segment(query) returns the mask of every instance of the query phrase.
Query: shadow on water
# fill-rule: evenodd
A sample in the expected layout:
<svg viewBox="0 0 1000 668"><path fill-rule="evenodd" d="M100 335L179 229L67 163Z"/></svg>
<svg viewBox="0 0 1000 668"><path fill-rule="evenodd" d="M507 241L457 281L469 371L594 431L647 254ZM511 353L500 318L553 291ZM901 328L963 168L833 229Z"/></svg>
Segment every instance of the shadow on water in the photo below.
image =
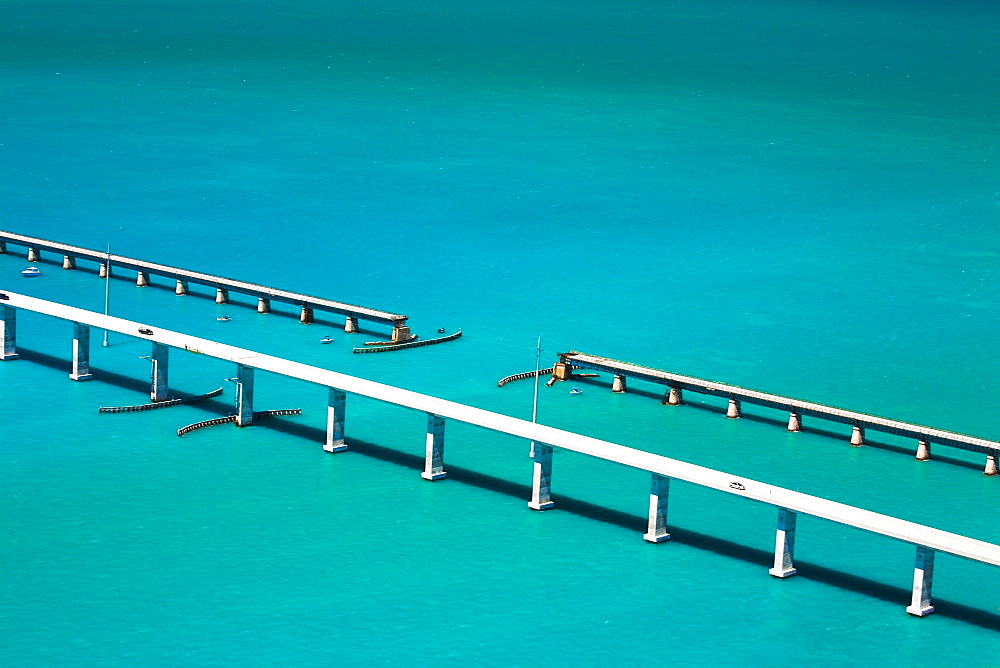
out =
<svg viewBox="0 0 1000 668"><path fill-rule="evenodd" d="M909 601L911 590L819 565L805 560L796 560L799 577L867 596L904 607ZM772 565L773 553L686 528L680 525L670 524L671 540L666 543L677 543L760 566L763 571ZM636 532L638 541L646 528L646 518L574 498L554 495L555 507L545 512L566 512ZM527 501L531 495L531 485L514 482L465 468L449 465L447 469L447 480L473 486L488 491ZM1000 632L1000 615L940 598L934 598L935 614ZM423 471L424 457L365 441L349 439L349 452L400 465L415 471ZM302 438L314 444L321 444L325 439L325 430L276 416L257 420L256 425Z"/></svg>
<svg viewBox="0 0 1000 668"><path fill-rule="evenodd" d="M871 430L866 433L864 446L908 456L915 460L916 444L911 447L871 439ZM825 429L812 426L807 422L800 430L804 433L815 434L842 441L847 445L850 439L850 425L841 425L844 430L839 432L829 428ZM941 454L941 450L949 446L939 446L933 452L933 460L977 471L983 471L983 464ZM718 399L719 405L698 401L691 401L687 394L682 407L705 411L722 416L726 414L728 406L725 399ZM771 425L786 430L787 420L747 412L748 405L744 404L740 420L755 422ZM666 392L661 393L639 388L628 387L627 393L653 399L665 404ZM610 381L606 381L601 378L581 378L576 380L577 384L606 388L610 393L612 385ZM817 418L812 421L833 425L838 423L822 421ZM664 406L664 408L679 408L673 407ZM804 422L809 418L803 418Z"/></svg>

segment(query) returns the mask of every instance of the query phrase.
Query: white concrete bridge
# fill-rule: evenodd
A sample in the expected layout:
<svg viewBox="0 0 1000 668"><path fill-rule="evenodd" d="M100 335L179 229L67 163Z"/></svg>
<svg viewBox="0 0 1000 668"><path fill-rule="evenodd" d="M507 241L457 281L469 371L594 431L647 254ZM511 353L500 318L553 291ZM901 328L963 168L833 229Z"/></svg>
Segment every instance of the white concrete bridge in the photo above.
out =
<svg viewBox="0 0 1000 668"><path fill-rule="evenodd" d="M243 427L253 422L254 371L260 370L293 378L325 388L329 395L324 450L338 452L349 448L345 435L346 395L355 394L426 413L427 419L425 468L421 476L428 480L444 479L444 432L446 420L455 420L535 442L530 509L543 510L554 505L550 493L554 449L568 450L648 472L651 477L646 540L656 543L669 539L667 519L669 482L676 479L775 507L777 524L773 567L768 572L781 579L797 573L793 562L797 514L803 513L912 544L916 551L911 600L906 611L919 617L932 613L931 590L935 553L941 552L1000 567L1000 546L946 531L632 448L423 394L161 328L10 292L0 293L0 360L16 360L16 311L28 310L72 322L71 380L83 381L91 378L89 359L90 328L95 327L150 341L153 367L151 397L155 402L166 398L169 349L213 357L236 364L236 424Z"/></svg>

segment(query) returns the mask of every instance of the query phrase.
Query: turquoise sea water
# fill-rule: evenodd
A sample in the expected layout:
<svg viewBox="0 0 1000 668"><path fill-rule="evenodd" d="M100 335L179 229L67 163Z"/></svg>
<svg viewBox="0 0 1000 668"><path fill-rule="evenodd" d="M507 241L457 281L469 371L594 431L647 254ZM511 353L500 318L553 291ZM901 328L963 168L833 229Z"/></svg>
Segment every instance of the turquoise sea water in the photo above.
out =
<svg viewBox="0 0 1000 668"><path fill-rule="evenodd" d="M111 313L515 415L531 416L531 382L495 387L498 378L533 368L535 338L541 333L544 366L570 348L996 440L1000 210L997 140L1000 9L984 2L658 0L501 2L179 1L164 3L3 0L0 27L0 228L408 314L416 334L464 328L455 343L384 355L351 355L350 348L385 331L346 336L335 322L312 324L156 288L136 289L130 276L111 282ZM226 387L219 401L144 413L99 416L98 406L142 403L148 396L146 345L117 337L93 350L94 382L67 381L68 325L21 312L17 328L23 359L0 365L0 659L4 665L459 664L988 665L1000 662L1000 570L939 554L933 616L907 616L913 547L810 518L799 518L796 578L769 578L774 510L677 482L671 491L671 542L643 542L648 476L558 451L552 485L557 507L542 514L526 509L531 474L526 443L455 423L448 427L445 482L421 480L424 416L349 396L348 453L328 456L321 448L326 391L263 374L257 381L257 409L302 407L303 416L241 430L224 426L177 438L178 426L231 411L231 368L211 360L173 355L170 384L183 393ZM719 411L661 406L654 385L613 396L605 376L572 398L563 384L540 391L539 421L997 543L1000 479L982 476L983 457L939 448L932 463L913 460L914 444L876 435L870 447L849 448L844 432L787 434L780 414L748 411L761 419L725 420ZM22 280L23 256L0 256L0 287L100 311L104 284L90 271L66 272L49 256L40 279Z"/></svg>

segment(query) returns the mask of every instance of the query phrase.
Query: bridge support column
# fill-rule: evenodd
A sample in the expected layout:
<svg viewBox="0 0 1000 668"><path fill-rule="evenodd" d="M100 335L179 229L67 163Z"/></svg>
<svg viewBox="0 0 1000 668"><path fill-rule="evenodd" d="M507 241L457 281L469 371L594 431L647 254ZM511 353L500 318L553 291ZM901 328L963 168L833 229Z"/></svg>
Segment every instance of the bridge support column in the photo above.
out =
<svg viewBox="0 0 1000 668"><path fill-rule="evenodd" d="M300 322L304 324L311 324L314 320L313 314L313 310L311 307L303 305L301 308L300 318Z"/></svg>
<svg viewBox="0 0 1000 668"><path fill-rule="evenodd" d="M562 360L554 364L552 376L547 385L550 385L557 381L564 381L572 378L572 365Z"/></svg>
<svg viewBox="0 0 1000 668"><path fill-rule="evenodd" d="M923 440L919 440L916 455L916 459L919 461L926 461L931 458L930 453L930 442Z"/></svg>
<svg viewBox="0 0 1000 668"><path fill-rule="evenodd" d="M107 262L102 262L99 268L99 278L105 279L109 278L110 270L109 266Z"/></svg>
<svg viewBox="0 0 1000 668"><path fill-rule="evenodd" d="M324 450L331 453L341 452L348 449L345 440L345 415L346 393L340 389L328 388L328 403L327 418L326 441L324 445Z"/></svg>
<svg viewBox="0 0 1000 668"><path fill-rule="evenodd" d="M425 455L425 467L421 475L424 479L431 481L442 479L447 475L443 467L444 432L445 426L445 418L429 413L428 414Z"/></svg>
<svg viewBox="0 0 1000 668"><path fill-rule="evenodd" d="M393 328L391 342L394 343L404 343L409 341L413 338L409 327L401 324L396 324Z"/></svg>
<svg viewBox="0 0 1000 668"><path fill-rule="evenodd" d="M792 432L797 432L801 431L802 427L801 420L801 414L796 412L790 412L788 424L787 431Z"/></svg>
<svg viewBox="0 0 1000 668"><path fill-rule="evenodd" d="M262 297L258 298L257 312L262 314L271 313L270 299Z"/></svg>
<svg viewBox="0 0 1000 668"><path fill-rule="evenodd" d="M654 473L652 474L649 504L647 532L643 535L646 541L656 543L669 540L670 536L666 529L667 525L668 497L670 478Z"/></svg>
<svg viewBox="0 0 1000 668"><path fill-rule="evenodd" d="M169 390L168 386L169 354L169 347L163 344L153 342L152 346L151 361L152 366L151 373L152 384L151 391L151 401L155 403L167 400Z"/></svg>
<svg viewBox="0 0 1000 668"><path fill-rule="evenodd" d="M175 289L175 295L187 295L189 290L188 281L177 279Z"/></svg>
<svg viewBox="0 0 1000 668"><path fill-rule="evenodd" d="M81 381L90 380L92 377L89 367L90 333L90 326L74 322L74 327L72 361L72 371L69 376L72 380Z"/></svg>
<svg viewBox="0 0 1000 668"><path fill-rule="evenodd" d="M911 603L906 609L909 614L922 617L934 612L934 608L931 604L931 593L935 553L933 549L918 545L916 549L916 556Z"/></svg>
<svg viewBox="0 0 1000 668"><path fill-rule="evenodd" d="M994 476L998 475L998 455L987 455L986 464L984 472L984 475L990 476Z"/></svg>
<svg viewBox="0 0 1000 668"><path fill-rule="evenodd" d="M797 570L793 566L794 547L796 528L797 512L779 507L774 560L773 567L768 571L773 577L784 578L797 574Z"/></svg>
<svg viewBox="0 0 1000 668"><path fill-rule="evenodd" d="M850 442L850 445L854 447L859 447L865 444L864 438L865 436L865 431L863 427L857 425L853 426Z"/></svg>
<svg viewBox="0 0 1000 668"><path fill-rule="evenodd" d="M550 508L554 505L550 493L550 487L552 470L553 448L549 445L536 442L534 446L533 459L532 499L528 504L529 508L540 511Z"/></svg>
<svg viewBox="0 0 1000 668"><path fill-rule="evenodd" d="M218 304L225 304L229 303L229 297L228 290L223 288L217 288L215 302Z"/></svg>
<svg viewBox="0 0 1000 668"><path fill-rule="evenodd" d="M237 379L236 416L236 426L241 427L252 425L253 421L254 368L240 364L238 366Z"/></svg>
<svg viewBox="0 0 1000 668"><path fill-rule="evenodd" d="M150 283L149 276L148 272L138 271L136 283L137 287L147 287Z"/></svg>
<svg viewBox="0 0 1000 668"><path fill-rule="evenodd" d="M37 249L33 248L28 248L27 255L27 261L31 263L40 262L40 253Z"/></svg>
<svg viewBox="0 0 1000 668"><path fill-rule="evenodd" d="M75 260L72 256L64 255L63 259L62 268L65 270L71 270L76 268Z"/></svg>
<svg viewBox="0 0 1000 668"><path fill-rule="evenodd" d="M626 380L624 376L620 375L615 375L613 381L612 388L612 392L617 393L623 393L627 390L626 384Z"/></svg>
<svg viewBox="0 0 1000 668"><path fill-rule="evenodd" d="M0 361L14 360L18 358L16 351L16 308L5 305L0 305Z"/></svg>
<svg viewBox="0 0 1000 668"><path fill-rule="evenodd" d="M675 406L683 404L683 396L682 389L677 387L670 387L666 402L668 405Z"/></svg>
<svg viewBox="0 0 1000 668"><path fill-rule="evenodd" d="M736 399L729 399L728 404L726 417L732 419L741 418L741 402Z"/></svg>
<svg viewBox="0 0 1000 668"><path fill-rule="evenodd" d="M344 329L345 333L356 333L358 330L358 318L347 316L345 323L345 327Z"/></svg>

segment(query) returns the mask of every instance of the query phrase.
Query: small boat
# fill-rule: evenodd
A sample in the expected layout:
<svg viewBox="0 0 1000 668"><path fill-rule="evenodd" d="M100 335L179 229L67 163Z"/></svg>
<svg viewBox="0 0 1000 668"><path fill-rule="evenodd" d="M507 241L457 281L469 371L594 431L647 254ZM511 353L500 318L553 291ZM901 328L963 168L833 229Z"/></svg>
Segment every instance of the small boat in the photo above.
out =
<svg viewBox="0 0 1000 668"><path fill-rule="evenodd" d="M231 317L227 315L223 315L216 318L216 320L222 322L226 322L231 321Z"/></svg>
<svg viewBox="0 0 1000 668"><path fill-rule="evenodd" d="M569 393L571 395L578 395L583 393L583 391L578 388L574 387Z"/></svg>
<svg viewBox="0 0 1000 668"><path fill-rule="evenodd" d="M334 342L333 338L329 336L326 336L320 340L321 345L322 344L328 344Z"/></svg>
<svg viewBox="0 0 1000 668"><path fill-rule="evenodd" d="M33 277L38 276L42 274L41 270L36 267L32 266L25 269L21 272L23 276L28 277Z"/></svg>
<svg viewBox="0 0 1000 668"><path fill-rule="evenodd" d="M437 333L445 333L445 328L439 328L437 331Z"/></svg>

